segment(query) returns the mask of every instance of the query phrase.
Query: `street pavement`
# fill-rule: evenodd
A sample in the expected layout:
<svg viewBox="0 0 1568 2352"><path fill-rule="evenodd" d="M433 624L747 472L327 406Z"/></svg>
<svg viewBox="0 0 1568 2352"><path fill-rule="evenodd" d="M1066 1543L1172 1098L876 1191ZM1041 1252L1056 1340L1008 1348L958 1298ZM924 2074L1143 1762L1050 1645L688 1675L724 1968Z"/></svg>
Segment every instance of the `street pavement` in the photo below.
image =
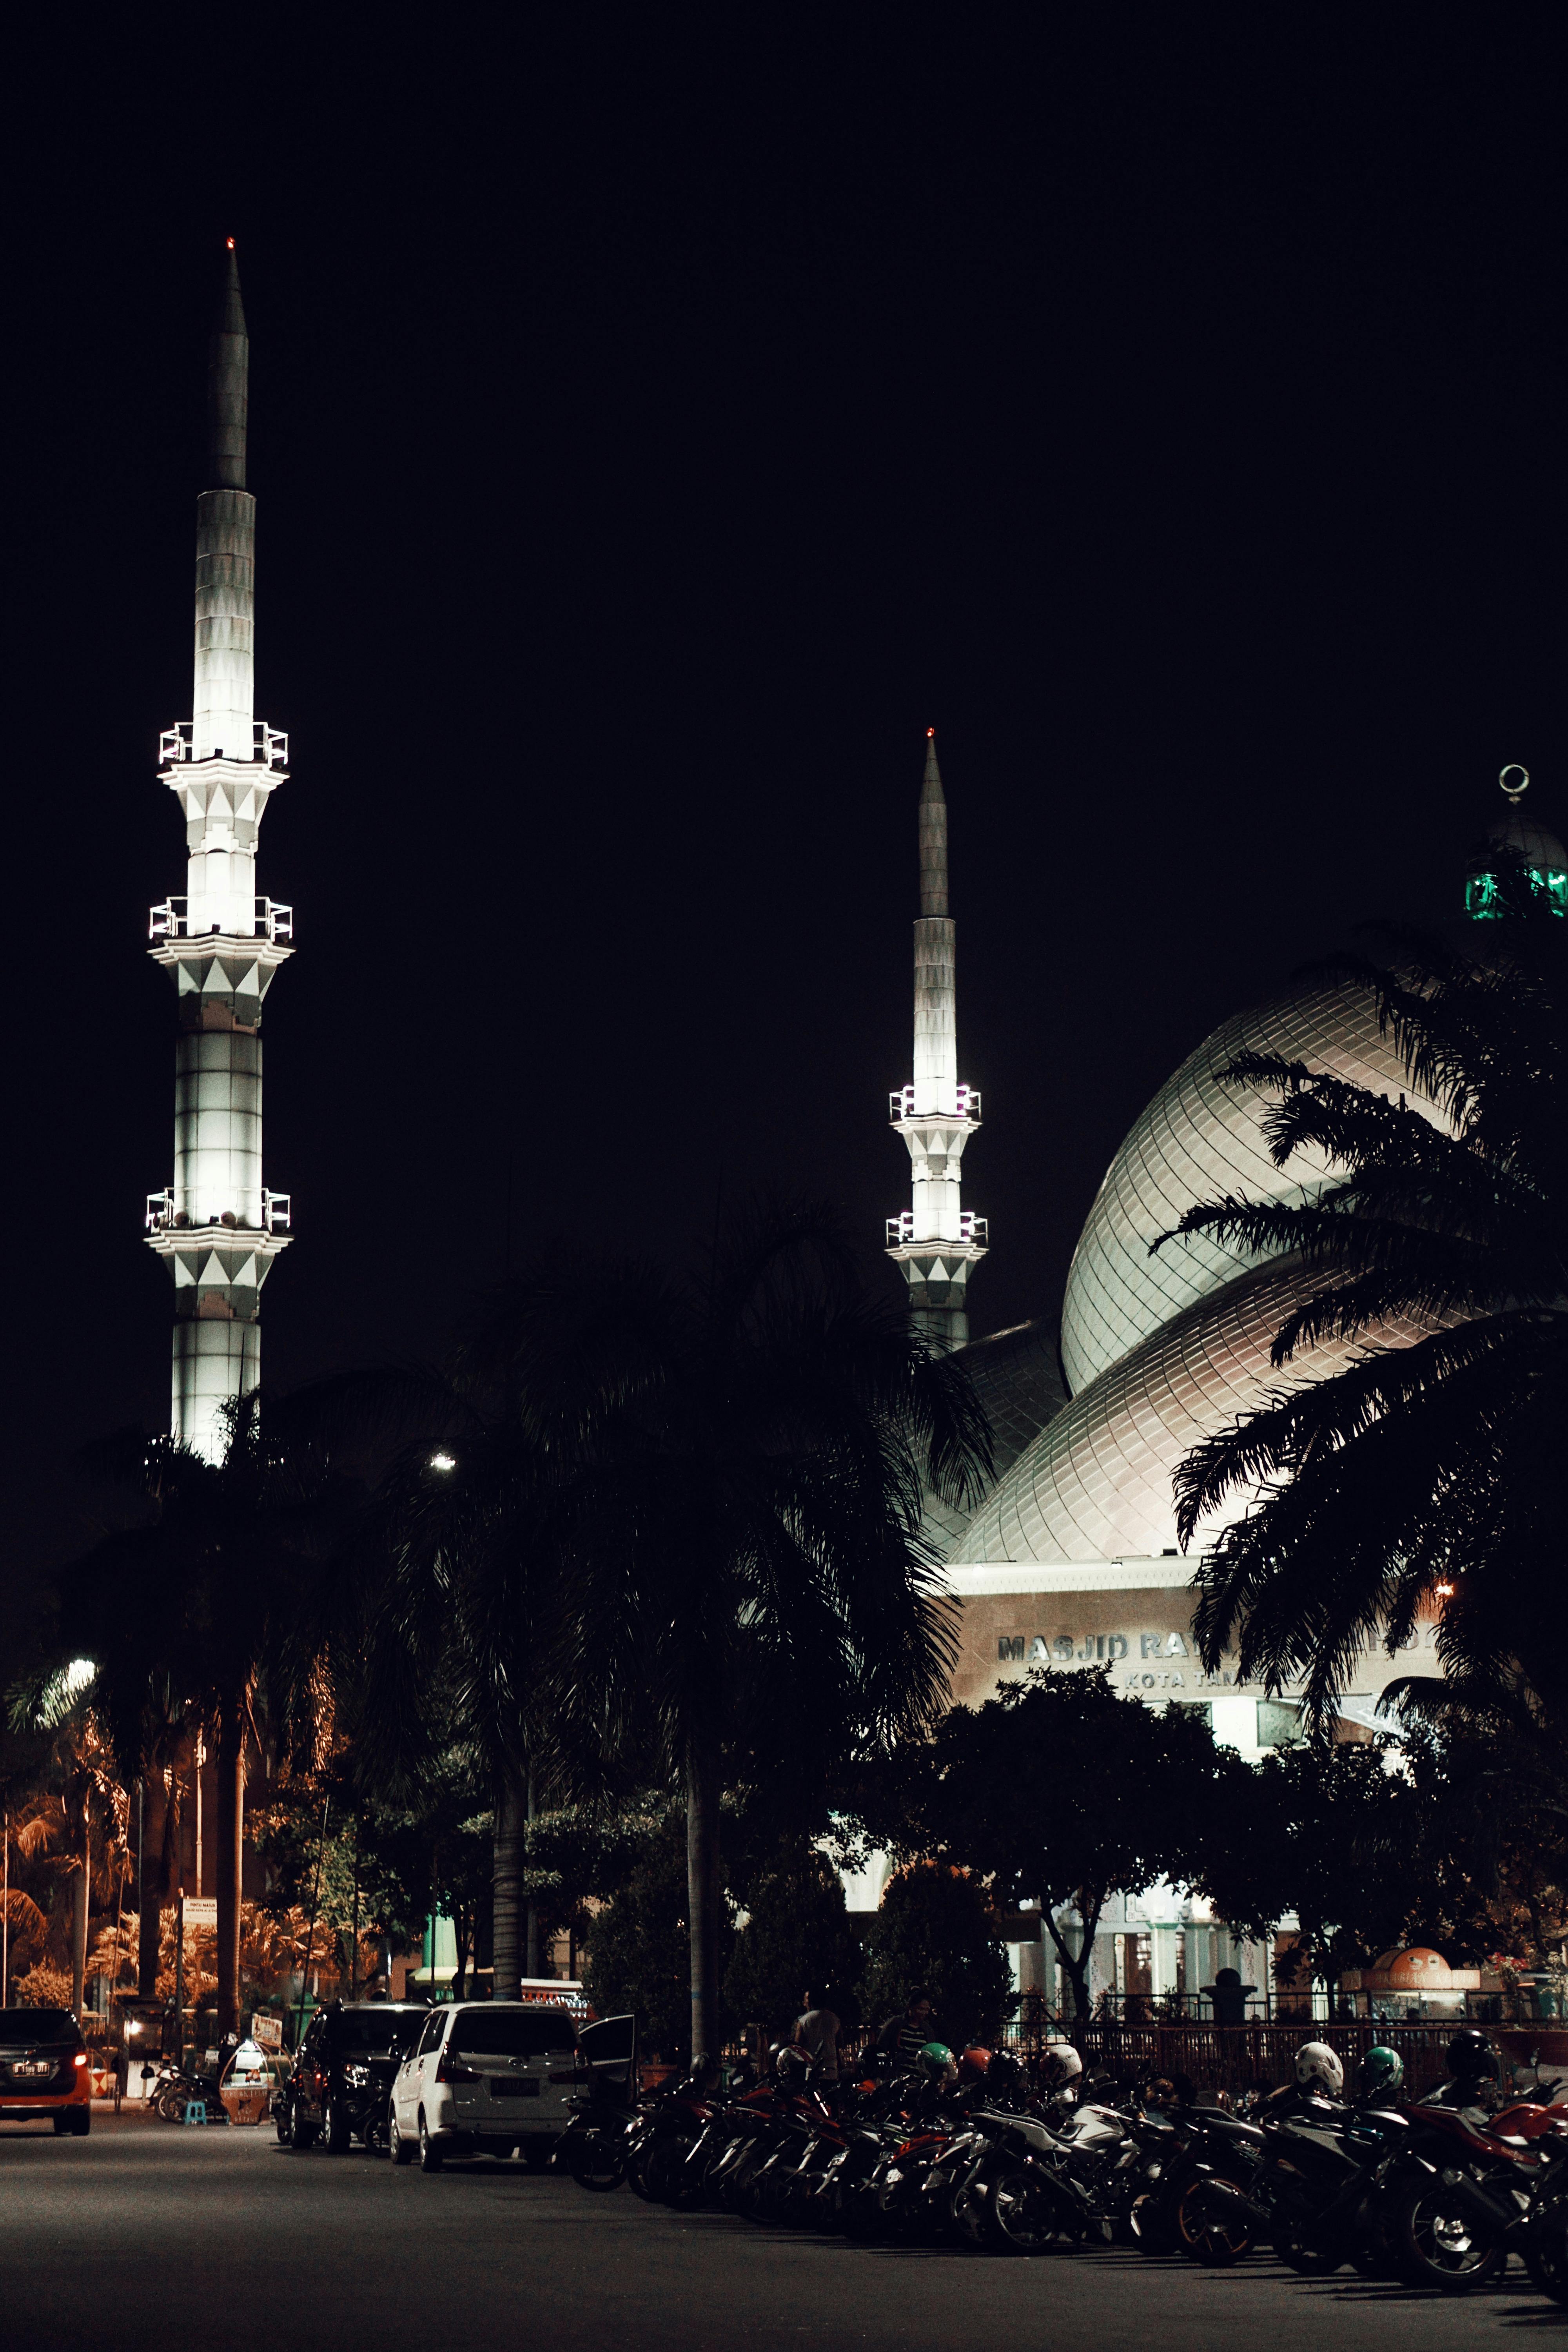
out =
<svg viewBox="0 0 1568 2352"><path fill-rule="evenodd" d="M434 2178L363 2154L286 2153L267 2128L189 2129L96 2112L89 2139L58 2139L31 2126L0 2126L0 2332L6 2346L265 2347L265 2352L461 2346L464 2352L534 2343L549 2352L620 2346L635 2352L773 2352L807 2346L871 2347L871 2352L1019 2352L1148 2344L1163 2352L1209 2352L1226 2341L1291 2352L1454 2352L1519 2331L1568 2329L1568 2314L1537 2295L1516 2264L1498 2291L1453 2298L1342 2278L1309 2282L1258 2256L1228 2273L1113 2250L1031 2262L936 2251L851 2247L837 2240L762 2231L727 2216L681 2216L643 2204L624 2189L601 2197L511 2163L455 2163Z"/></svg>

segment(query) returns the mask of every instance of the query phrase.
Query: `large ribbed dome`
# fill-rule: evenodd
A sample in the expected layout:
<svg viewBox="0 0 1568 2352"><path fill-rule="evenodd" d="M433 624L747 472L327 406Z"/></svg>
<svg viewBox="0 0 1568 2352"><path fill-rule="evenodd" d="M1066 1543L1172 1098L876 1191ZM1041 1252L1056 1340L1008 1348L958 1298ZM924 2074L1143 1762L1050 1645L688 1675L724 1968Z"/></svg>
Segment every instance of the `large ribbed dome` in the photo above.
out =
<svg viewBox="0 0 1568 2352"><path fill-rule="evenodd" d="M1088 1216L1071 1265L1064 1307L1061 1354L1073 1397L1010 1465L949 1550L954 1562L1058 1565L1155 1556L1176 1548L1173 1478L1193 1446L1255 1407L1271 1387L1325 1378L1341 1370L1366 1342L1321 1342L1279 1373L1268 1362L1275 1334L1315 1280L1291 1261L1258 1257L1202 1239L1171 1243L1152 1257L1149 1244L1195 1204L1225 1196L1297 1200L1330 1173L1323 1160L1299 1155L1281 1171L1268 1155L1261 1127L1271 1096L1223 1083L1216 1074L1245 1050L1278 1055L1392 1097L1408 1090L1396 1050L1379 1033L1373 997L1362 987L1310 983L1229 1021L1207 1038L1160 1092L1119 1149ZM1407 1345L1418 1332L1401 1324L1379 1330L1379 1344Z"/></svg>
<svg viewBox="0 0 1568 2352"><path fill-rule="evenodd" d="M1151 1257L1149 1244L1193 1205L1229 1194L1283 1201L1298 1198L1326 1172L1321 1159L1299 1153L1282 1172L1269 1159L1261 1133L1267 1097L1221 1083L1215 1074L1244 1050L1284 1055L1393 1097L1406 1087L1402 1065L1392 1043L1380 1036L1372 998L1363 988L1309 985L1233 1018L1203 1043L1163 1088L1122 1142L1090 1208L1069 1269L1062 1318L1062 1364L1073 1396L1185 1309L1225 1287L1256 1262L1244 1251L1200 1239L1171 1244Z"/></svg>
<svg viewBox="0 0 1568 2352"><path fill-rule="evenodd" d="M1065 1564L1153 1556L1177 1548L1173 1486L1176 1469L1194 1445L1258 1404L1270 1388L1329 1377L1351 1361L1364 1343L1324 1341L1300 1354L1286 1374L1272 1370L1268 1356L1277 1329L1316 1285L1298 1265L1275 1265L1247 1273L1185 1309L1108 1370L1054 1419L997 1483L951 1555L967 1564L1010 1563ZM1419 1336L1416 1327L1391 1323L1379 1331L1380 1343L1404 1345Z"/></svg>

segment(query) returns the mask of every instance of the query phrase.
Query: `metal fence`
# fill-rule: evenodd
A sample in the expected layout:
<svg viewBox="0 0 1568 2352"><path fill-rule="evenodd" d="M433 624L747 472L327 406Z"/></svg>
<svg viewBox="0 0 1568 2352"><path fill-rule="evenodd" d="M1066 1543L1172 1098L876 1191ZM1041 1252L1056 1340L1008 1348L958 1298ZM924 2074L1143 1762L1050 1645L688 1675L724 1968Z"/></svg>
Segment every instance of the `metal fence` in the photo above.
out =
<svg viewBox="0 0 1568 2352"><path fill-rule="evenodd" d="M1322 2041L1341 2053L1348 2076L1373 2043L1396 2049L1405 2060L1406 2095L1419 2097L1445 2077L1445 2050L1456 2029L1456 2021L1405 2024L1299 2020L1232 2026L1179 2020L1144 2024L1066 2021L1055 2029L1072 2041L1089 2068L1104 2070L1120 2082L1132 2083L1158 2075L1187 2077L1201 2094L1272 2088L1292 2080L1294 2053L1305 2039ZM1493 2029L1509 2072L1539 2068L1542 2076L1568 2075L1568 2032L1527 2026Z"/></svg>
<svg viewBox="0 0 1568 2352"><path fill-rule="evenodd" d="M1370 2004L1383 1997L1340 1992L1328 2000L1329 2014L1347 2023L1427 2024L1454 2031L1468 2023L1489 2026L1538 2023L1549 2027L1560 2021L1556 1991L1525 1983L1507 1992L1466 1990L1447 1997L1441 2008L1432 2007L1424 2014L1414 2005L1396 2019L1367 2014ZM1174 2022L1215 2022L1209 1992L1146 1993L1100 1990L1094 1999L1094 2022L1144 2026ZM1246 2000L1247 2026L1309 2019L1324 2014L1325 1998L1321 1990L1287 1985L1263 1986ZM1018 2011L1023 2030L1030 2030L1030 2020L1043 2020L1053 2029L1072 2012L1054 2008L1041 1992L1021 1995Z"/></svg>

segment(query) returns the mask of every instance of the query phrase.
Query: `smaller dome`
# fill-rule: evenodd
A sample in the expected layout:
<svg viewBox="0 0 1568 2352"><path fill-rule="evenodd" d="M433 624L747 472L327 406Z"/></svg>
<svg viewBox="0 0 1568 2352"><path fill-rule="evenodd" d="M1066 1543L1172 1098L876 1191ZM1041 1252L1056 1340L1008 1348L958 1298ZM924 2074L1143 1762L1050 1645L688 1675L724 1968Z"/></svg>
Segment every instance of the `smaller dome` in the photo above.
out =
<svg viewBox="0 0 1568 2352"><path fill-rule="evenodd" d="M1533 868L1568 870L1568 856L1557 837L1519 807L1514 805L1488 828L1488 845L1503 845L1512 849Z"/></svg>
<svg viewBox="0 0 1568 2352"><path fill-rule="evenodd" d="M1387 1953L1378 1958L1373 1973L1385 1979L1388 1990L1405 1991L1444 1990L1452 1990L1452 1969L1440 1954L1428 1948L1412 1948Z"/></svg>
<svg viewBox="0 0 1568 2352"><path fill-rule="evenodd" d="M1514 860L1520 861L1530 874L1531 893L1544 893L1557 915L1568 913L1568 856L1558 838L1521 808L1521 799L1530 782L1527 771L1518 765L1503 769L1500 781L1509 803L1506 810L1489 825L1485 839L1472 850L1467 865L1465 911L1474 920L1496 919L1516 910L1511 902L1519 896ZM1498 857L1500 849L1510 853L1506 858Z"/></svg>

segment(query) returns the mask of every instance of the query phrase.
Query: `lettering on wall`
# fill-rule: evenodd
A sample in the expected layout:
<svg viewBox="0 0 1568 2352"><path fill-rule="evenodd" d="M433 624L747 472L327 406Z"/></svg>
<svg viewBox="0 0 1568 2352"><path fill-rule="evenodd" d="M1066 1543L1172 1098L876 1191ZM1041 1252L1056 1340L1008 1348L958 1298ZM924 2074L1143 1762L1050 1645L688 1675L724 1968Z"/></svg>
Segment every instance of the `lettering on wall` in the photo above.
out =
<svg viewBox="0 0 1568 2352"><path fill-rule="evenodd" d="M1120 1633L1057 1636L1003 1634L997 1640L997 1658L1001 1664L1116 1664L1131 1655L1132 1641L1137 1642L1139 1667L1124 1675L1125 1686L1133 1688L1185 1686L1180 1662L1192 1660L1188 1636L1177 1629L1163 1632L1142 1632L1133 1636ZM1239 1678L1227 1667L1205 1673L1192 1661L1189 1670L1194 1687L1236 1687ZM1405 1650L1436 1645L1437 1628L1435 1622L1427 1626L1420 1638L1400 1645Z"/></svg>

